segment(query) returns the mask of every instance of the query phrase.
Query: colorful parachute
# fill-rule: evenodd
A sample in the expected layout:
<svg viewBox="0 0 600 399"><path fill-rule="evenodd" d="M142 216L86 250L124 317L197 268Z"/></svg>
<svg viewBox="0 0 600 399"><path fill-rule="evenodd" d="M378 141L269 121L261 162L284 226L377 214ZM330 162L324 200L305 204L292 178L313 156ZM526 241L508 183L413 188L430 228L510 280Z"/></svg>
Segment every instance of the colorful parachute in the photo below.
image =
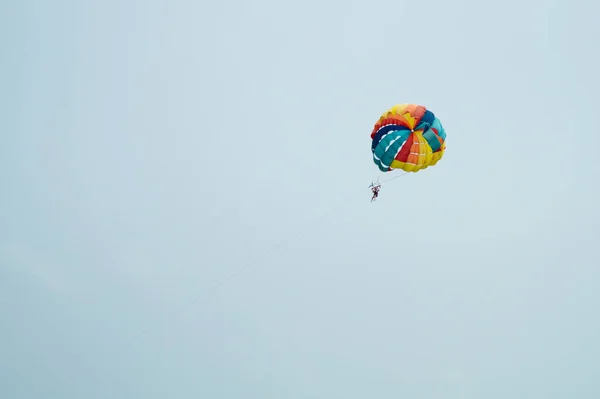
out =
<svg viewBox="0 0 600 399"><path fill-rule="evenodd" d="M400 104L393 107L383 113L371 132L373 158L374 162L382 172L386 172L399 169L409 172L416 172L436 164L442 157L446 148L446 134L439 119L430 111L423 106L412 104Z"/></svg>

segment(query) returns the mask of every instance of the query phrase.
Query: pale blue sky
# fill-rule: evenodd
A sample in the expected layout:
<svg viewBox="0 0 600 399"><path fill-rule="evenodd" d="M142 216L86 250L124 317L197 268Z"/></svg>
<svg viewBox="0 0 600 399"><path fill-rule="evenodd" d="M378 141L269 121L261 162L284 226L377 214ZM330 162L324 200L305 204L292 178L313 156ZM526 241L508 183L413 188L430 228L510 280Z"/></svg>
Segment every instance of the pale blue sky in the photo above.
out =
<svg viewBox="0 0 600 399"><path fill-rule="evenodd" d="M584 399L600 397L600 336L597 243L600 232L597 113L600 84L600 3L591 1L329 1L280 2L273 0L215 2L183 0L23 1L0 4L3 57L0 102L0 397L8 399L184 398L221 399L396 398ZM369 133L380 114L392 105L405 102L425 104L442 120L447 132L447 154L436 167L385 184L378 202L371 204L367 185L381 174L371 159Z"/></svg>

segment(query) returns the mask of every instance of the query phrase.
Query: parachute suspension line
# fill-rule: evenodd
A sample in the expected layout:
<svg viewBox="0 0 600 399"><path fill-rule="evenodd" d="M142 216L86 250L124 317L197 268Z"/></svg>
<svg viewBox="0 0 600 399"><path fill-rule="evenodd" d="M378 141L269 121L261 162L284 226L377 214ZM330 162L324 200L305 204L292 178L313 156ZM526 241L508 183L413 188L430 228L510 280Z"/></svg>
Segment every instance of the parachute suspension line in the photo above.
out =
<svg viewBox="0 0 600 399"><path fill-rule="evenodd" d="M404 176L408 174L408 172L405 172L397 176L384 180L382 183L384 182L388 182L393 180Z"/></svg>
<svg viewBox="0 0 600 399"><path fill-rule="evenodd" d="M382 186L384 182L385 183L389 182L398 178L405 176L409 174L409 172L405 172L401 174L400 175L389 178L382 181L380 181L380 178L377 178L377 180L371 183L368 187L370 188L376 186Z"/></svg>
<svg viewBox="0 0 600 399"><path fill-rule="evenodd" d="M382 180L384 181L379 182L380 184L384 183L389 182L398 178L405 176L409 174L409 172L405 172L397 176L392 177L388 179Z"/></svg>

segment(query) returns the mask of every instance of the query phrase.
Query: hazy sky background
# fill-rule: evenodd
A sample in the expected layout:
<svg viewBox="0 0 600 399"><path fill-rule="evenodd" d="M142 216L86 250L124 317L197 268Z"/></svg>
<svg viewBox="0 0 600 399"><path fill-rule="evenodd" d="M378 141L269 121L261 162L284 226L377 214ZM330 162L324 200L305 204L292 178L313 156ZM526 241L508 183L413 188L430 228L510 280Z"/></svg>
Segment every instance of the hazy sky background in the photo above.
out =
<svg viewBox="0 0 600 399"><path fill-rule="evenodd" d="M304 1L288 2L269 0L218 2L182 0L24 1L5 1L0 7L2 49L0 109L0 396L4 399L188 398L217 399L423 398L554 399L600 397L599 193L598 118L600 83L600 3L593 1ZM442 121L448 134L446 156L434 167L385 184L378 201L371 204L367 184L381 175L371 158L369 133L380 114L396 103L426 104Z"/></svg>

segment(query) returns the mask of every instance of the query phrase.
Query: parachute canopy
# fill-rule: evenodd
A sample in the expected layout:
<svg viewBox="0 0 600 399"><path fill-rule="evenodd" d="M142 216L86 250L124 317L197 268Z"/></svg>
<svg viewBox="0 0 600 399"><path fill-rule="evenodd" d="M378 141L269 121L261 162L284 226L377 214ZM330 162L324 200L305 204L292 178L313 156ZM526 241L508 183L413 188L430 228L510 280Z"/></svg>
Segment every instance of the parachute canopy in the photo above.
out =
<svg viewBox="0 0 600 399"><path fill-rule="evenodd" d="M371 132L373 160L382 172L388 172L398 168L407 172L417 172L435 164L441 159L445 151L446 133L439 119L430 111L423 106L414 104L398 104L386 111L378 120Z"/></svg>

